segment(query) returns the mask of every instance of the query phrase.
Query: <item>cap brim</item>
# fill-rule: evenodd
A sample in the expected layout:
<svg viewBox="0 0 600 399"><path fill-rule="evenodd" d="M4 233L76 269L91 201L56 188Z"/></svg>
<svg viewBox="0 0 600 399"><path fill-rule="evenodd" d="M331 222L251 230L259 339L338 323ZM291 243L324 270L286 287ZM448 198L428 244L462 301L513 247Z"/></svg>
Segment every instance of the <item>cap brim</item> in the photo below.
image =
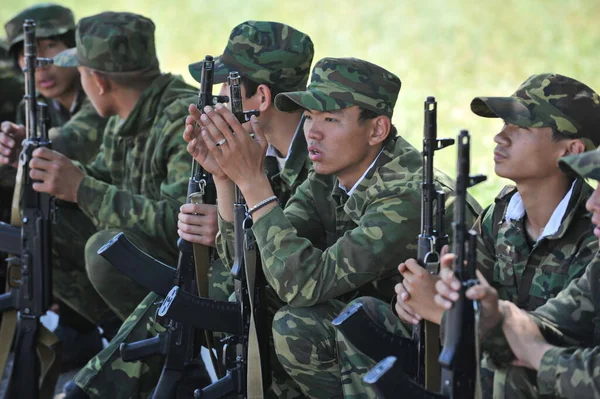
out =
<svg viewBox="0 0 600 399"><path fill-rule="evenodd" d="M579 154L567 156L560 159L558 163L561 170L566 173L572 172L584 178L589 178L600 181L600 151L596 150L594 151L590 151Z"/></svg>
<svg viewBox="0 0 600 399"><path fill-rule="evenodd" d="M221 56L214 58L214 67L213 84L220 84L226 82L230 71L228 67L221 61ZM188 69L192 77L199 83L201 83L202 75L203 60L198 62L188 65Z"/></svg>
<svg viewBox="0 0 600 399"><path fill-rule="evenodd" d="M54 65L61 67L76 67L80 65L77 56L77 48L72 48L63 51L55 56L53 60Z"/></svg>
<svg viewBox="0 0 600 399"><path fill-rule="evenodd" d="M304 90L306 91L301 91L282 93L278 94L275 99L275 105L278 110L285 112L293 112L299 109L304 109L320 111L332 111L344 109L352 105L332 98L332 97L317 90Z"/></svg>
<svg viewBox="0 0 600 399"><path fill-rule="evenodd" d="M477 97L472 100L470 105L472 112L480 116L490 118L500 118L507 122L523 127L530 127L537 123L537 121L532 120L531 113L525 105L517 99L513 97Z"/></svg>

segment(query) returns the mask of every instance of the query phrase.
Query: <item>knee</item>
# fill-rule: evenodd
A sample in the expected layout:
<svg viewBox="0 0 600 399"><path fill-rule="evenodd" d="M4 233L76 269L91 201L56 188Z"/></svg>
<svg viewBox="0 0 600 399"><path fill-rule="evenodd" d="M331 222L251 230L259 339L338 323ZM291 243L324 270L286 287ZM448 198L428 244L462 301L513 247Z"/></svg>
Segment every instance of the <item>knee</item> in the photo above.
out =
<svg viewBox="0 0 600 399"><path fill-rule="evenodd" d="M117 234L121 231L118 230L104 230L96 233L89 238L85 246L85 263L87 275L94 286L97 290L107 283L110 283L112 274L116 271L116 268L101 256L97 253L99 249Z"/></svg>
<svg viewBox="0 0 600 399"><path fill-rule="evenodd" d="M284 361L288 363L292 360L297 360L304 359L303 363L307 361L316 352L331 352L335 345L335 333L331 324L332 316L332 311L327 305L317 305L309 308L296 308L288 306L282 307L275 315L273 321L273 335L275 350L278 358L285 364Z"/></svg>

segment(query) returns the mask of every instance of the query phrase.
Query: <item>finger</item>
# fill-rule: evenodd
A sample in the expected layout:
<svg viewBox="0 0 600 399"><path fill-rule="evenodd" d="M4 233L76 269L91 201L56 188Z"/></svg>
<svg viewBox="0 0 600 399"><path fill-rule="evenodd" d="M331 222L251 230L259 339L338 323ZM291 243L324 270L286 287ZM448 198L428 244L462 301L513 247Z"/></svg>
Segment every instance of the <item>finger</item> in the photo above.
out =
<svg viewBox="0 0 600 399"><path fill-rule="evenodd" d="M185 142L189 143L199 136L200 132L200 129L195 129L195 125L186 124L185 129L184 127L183 137Z"/></svg>
<svg viewBox="0 0 600 399"><path fill-rule="evenodd" d="M12 137L7 134L2 133L1 135L0 133L0 144L5 147L9 149L15 148L16 142Z"/></svg>
<svg viewBox="0 0 600 399"><path fill-rule="evenodd" d="M38 169L30 169L30 170L29 174L31 179L38 181L44 182L50 179L50 174L44 170Z"/></svg>
<svg viewBox="0 0 600 399"><path fill-rule="evenodd" d="M267 145L268 147L268 142L258 119L255 115L252 115L250 120L252 131L254 134L254 138L260 145L266 149Z"/></svg>
<svg viewBox="0 0 600 399"><path fill-rule="evenodd" d="M410 295L407 291L402 283L397 283L394 288L395 292L398 297L399 300L405 301L409 299Z"/></svg>
<svg viewBox="0 0 600 399"><path fill-rule="evenodd" d="M208 150L217 162L221 159L223 155L219 146L216 146L215 141L213 141L213 138L209 132L207 128L203 128L202 131L202 139L204 144Z"/></svg>
<svg viewBox="0 0 600 399"><path fill-rule="evenodd" d="M467 290L466 293L466 297L472 300L482 300L493 295L493 290L490 286L475 285Z"/></svg>
<svg viewBox="0 0 600 399"><path fill-rule="evenodd" d="M450 251L449 244L448 246L447 244L443 246L441 251L440 255L443 256L451 252Z"/></svg>
<svg viewBox="0 0 600 399"><path fill-rule="evenodd" d="M187 233L178 229L178 235L183 239L188 242L201 244L206 245L210 245L210 239L206 237L198 235L192 234Z"/></svg>
<svg viewBox="0 0 600 399"><path fill-rule="evenodd" d="M449 253L442 256L440 262L440 268L442 269L446 268L447 269L452 269L454 260L456 257L453 253Z"/></svg>
<svg viewBox="0 0 600 399"><path fill-rule="evenodd" d="M187 214L199 214L204 215L216 213L216 206L211 204L198 204L188 203L180 206L180 212Z"/></svg>
<svg viewBox="0 0 600 399"><path fill-rule="evenodd" d="M248 132L231 111L231 110L222 104L218 103L215 107L215 112L222 117L224 121L235 133L235 137L238 143L243 146L248 144L252 138ZM229 140L229 136L226 136L227 140ZM233 133L230 134L233 136Z"/></svg>
<svg viewBox="0 0 600 399"><path fill-rule="evenodd" d="M212 234L213 230L209 228L203 224L188 223L184 221L178 220L178 229L186 233L191 234L207 236L207 235Z"/></svg>
<svg viewBox="0 0 600 399"><path fill-rule="evenodd" d="M198 154L199 152L197 147L198 141L198 140L194 138L194 139L187 143L186 149L190 155L195 158Z"/></svg>
<svg viewBox="0 0 600 399"><path fill-rule="evenodd" d="M190 106L188 108L189 114L191 117L196 123L201 124L201 117L202 113L197 107L195 104L190 104Z"/></svg>
<svg viewBox="0 0 600 399"><path fill-rule="evenodd" d="M48 160L44 158L35 157L30 160L29 167L33 170L38 170L48 172L56 168L55 164L51 161Z"/></svg>
<svg viewBox="0 0 600 399"><path fill-rule="evenodd" d="M453 304L454 303L446 299L439 294L436 294L434 297L434 302L440 307L447 310L452 308Z"/></svg>
<svg viewBox="0 0 600 399"><path fill-rule="evenodd" d="M459 293L452 289L442 280L438 280L435 285L435 288L437 292L443 299L451 301L455 301L459 299Z"/></svg>
<svg viewBox="0 0 600 399"><path fill-rule="evenodd" d="M51 161L57 160L62 157L61 156L60 154L56 152L45 147L40 147L35 150L34 150L32 154L34 158L43 159Z"/></svg>
<svg viewBox="0 0 600 399"><path fill-rule="evenodd" d="M410 323L415 325L419 323L419 318L414 313L410 312L405 308L406 304L405 303L401 301L397 301L395 305L395 309L398 316L403 320ZM407 308L410 309L410 307Z"/></svg>
<svg viewBox="0 0 600 399"><path fill-rule="evenodd" d="M189 225L200 226L212 224L213 218L209 216L203 215L188 214L184 213L179 213L178 220L183 223Z"/></svg>
<svg viewBox="0 0 600 399"><path fill-rule="evenodd" d="M408 270L417 276L421 276L428 273L416 260L411 258L412 259L408 259L405 263Z"/></svg>
<svg viewBox="0 0 600 399"><path fill-rule="evenodd" d="M205 126L210 132L216 143L223 138L225 138L227 142L227 147L235 146L237 142L237 137L233 135L232 129L238 130L241 126L235 117L234 117L228 121L234 125L231 125L222 117L220 113L217 113L215 109L209 106L204 108L205 113L201 118ZM228 109L221 104L217 104L217 105L223 113L227 112L232 115Z"/></svg>

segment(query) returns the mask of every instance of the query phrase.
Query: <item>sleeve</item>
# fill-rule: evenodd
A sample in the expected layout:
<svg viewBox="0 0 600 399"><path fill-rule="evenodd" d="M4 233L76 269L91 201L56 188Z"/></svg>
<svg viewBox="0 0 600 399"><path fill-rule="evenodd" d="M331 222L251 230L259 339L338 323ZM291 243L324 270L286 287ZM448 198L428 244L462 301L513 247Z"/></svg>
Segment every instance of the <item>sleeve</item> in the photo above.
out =
<svg viewBox="0 0 600 399"><path fill-rule="evenodd" d="M256 222L253 228L262 255L264 272L267 280L283 301L295 307L304 307L313 305L349 292L373 280L396 267L399 259L405 259L416 256L415 236L419 229L420 220L415 216L420 208L420 194L415 190L391 191L384 186L367 201L357 226L346 232L331 246L325 249L316 248L308 237L315 228L318 220L315 215L314 200L307 192L307 185L303 184L289 202L285 212L279 207L273 208Z"/></svg>
<svg viewBox="0 0 600 399"><path fill-rule="evenodd" d="M222 219L220 215L218 215L218 224L219 230L215 239L216 248L219 257L222 261L224 266L229 270L232 268L234 259L234 227L233 223L228 222Z"/></svg>
<svg viewBox="0 0 600 399"><path fill-rule="evenodd" d="M597 256L594 262L588 266L585 273L582 277L571 282L565 290L532 313L532 314L542 333L549 343L559 346L548 351L544 354L538 374L538 386L541 394L555 395L562 397L600 397L600 346L592 346L594 334L598 343L598 320L597 297L594 304L594 296L598 291L597 285L600 280L600 262Z"/></svg>
<svg viewBox="0 0 600 399"><path fill-rule="evenodd" d="M91 171L90 175L84 177L78 191L78 203L80 208L93 222L100 229L118 228L135 230L166 245L172 245L174 241L174 235L177 230L177 218L179 206L185 201L190 170L191 157L186 150L186 146L181 134L183 130L183 118L178 118L170 123L159 123L153 129L155 133L160 135L161 139L153 150L162 154L156 163L161 163L160 168L165 167L165 178L159 185L157 199L151 199L144 195L135 194L128 190L120 189L108 182L92 176L103 176L108 169L102 153L98 155L93 163L84 169ZM145 156L157 156L146 153Z"/></svg>
<svg viewBox="0 0 600 399"><path fill-rule="evenodd" d="M86 100L79 111L64 125L61 127L51 129L50 136L53 144L53 149L65 155L69 158L80 162L86 164L91 161L98 152L101 145L105 126L108 120L99 116L90 101Z"/></svg>

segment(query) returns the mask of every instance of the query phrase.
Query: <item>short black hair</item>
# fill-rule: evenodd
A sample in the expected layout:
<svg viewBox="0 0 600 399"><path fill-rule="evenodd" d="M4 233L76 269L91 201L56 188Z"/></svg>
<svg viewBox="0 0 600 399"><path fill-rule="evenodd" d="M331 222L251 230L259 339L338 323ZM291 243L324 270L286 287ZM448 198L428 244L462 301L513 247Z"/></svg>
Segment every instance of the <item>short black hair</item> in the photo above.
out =
<svg viewBox="0 0 600 399"><path fill-rule="evenodd" d="M358 120L360 124L368 120L374 119L380 115L375 112L359 106L359 113ZM396 127L392 123L391 129L388 135L382 144L386 145L390 141L396 138L398 133Z"/></svg>
<svg viewBox="0 0 600 399"><path fill-rule="evenodd" d="M37 40L48 40L59 41L65 44L68 49L71 48L76 47L75 30L70 30L60 35L55 35L47 37L37 37ZM15 44L11 49L10 54L12 57L16 66L16 67L20 69L18 63L18 56L23 50L24 45L24 41L19 41L21 42Z"/></svg>

